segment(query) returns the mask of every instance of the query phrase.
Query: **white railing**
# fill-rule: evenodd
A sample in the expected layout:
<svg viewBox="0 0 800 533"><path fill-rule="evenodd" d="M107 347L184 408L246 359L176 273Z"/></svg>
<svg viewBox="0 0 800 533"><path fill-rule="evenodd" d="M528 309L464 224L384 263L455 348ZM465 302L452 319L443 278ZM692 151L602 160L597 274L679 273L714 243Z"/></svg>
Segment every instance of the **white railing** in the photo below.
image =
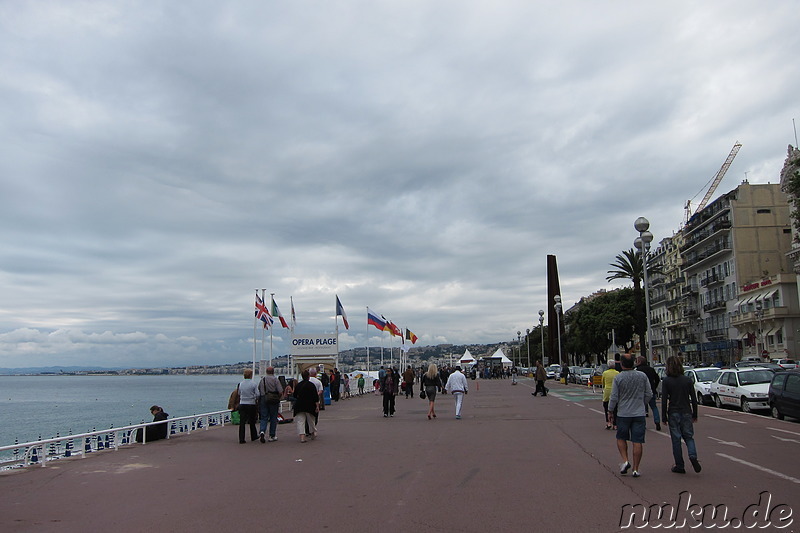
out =
<svg viewBox="0 0 800 533"><path fill-rule="evenodd" d="M121 446L140 444L146 444L146 427L161 424L167 424L167 439L174 435L185 434L202 429L206 430L214 426L223 426L231 421L231 411L224 410L169 419L165 421L144 423L77 434L0 447L0 469L18 468L38 464L45 468L48 461L75 456L85 457L91 453L111 449L117 450ZM135 442L136 432L141 429L142 443Z"/></svg>

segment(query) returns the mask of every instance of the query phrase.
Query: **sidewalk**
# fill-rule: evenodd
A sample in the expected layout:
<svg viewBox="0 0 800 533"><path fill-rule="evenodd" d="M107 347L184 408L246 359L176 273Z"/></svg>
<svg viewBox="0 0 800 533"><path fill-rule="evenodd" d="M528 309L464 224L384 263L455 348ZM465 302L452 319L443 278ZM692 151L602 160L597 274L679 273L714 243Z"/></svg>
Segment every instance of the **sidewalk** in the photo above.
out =
<svg viewBox="0 0 800 533"><path fill-rule="evenodd" d="M370 395L336 402L321 413L318 439L300 445L292 424L279 425L277 442L238 444L237 427L220 427L146 445L96 453L85 459L68 459L1 475L0 528L4 531L222 531L262 528L274 531L382 532L388 530L424 532L618 531L621 505L669 501L690 485L694 495L711 504L719 495L720 474L740 479L723 458L717 467L707 455L703 475L678 477L668 472L669 436L648 431L642 478L619 477L613 433L604 430L600 395L576 386L548 382L551 392L546 398L530 396L535 382L523 378L516 387L508 380L470 380L461 420L455 420L451 396L437 395L437 420L426 420L427 400L397 398L397 412L394 418L383 418L380 397Z"/></svg>

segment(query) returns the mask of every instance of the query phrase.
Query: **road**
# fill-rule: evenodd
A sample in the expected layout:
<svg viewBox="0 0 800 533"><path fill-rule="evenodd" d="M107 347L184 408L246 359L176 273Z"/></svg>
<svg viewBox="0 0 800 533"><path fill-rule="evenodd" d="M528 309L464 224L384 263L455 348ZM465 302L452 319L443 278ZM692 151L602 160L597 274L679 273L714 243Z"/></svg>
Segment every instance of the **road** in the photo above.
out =
<svg viewBox="0 0 800 533"><path fill-rule="evenodd" d="M640 478L619 475L614 432L605 430L600 395L580 386L549 382L551 393L546 398L530 396L535 382L523 378L516 387L508 380L471 380L461 421L454 418L452 397L440 395L436 401L438 419L426 420L427 400L398 398L396 417L382 418L380 397L368 396L339 401L321 414L318 440L300 445L291 423L279 426L277 443L238 445L235 427L216 428L147 445L97 453L85 459L73 458L0 475L0 531L70 531L109 528L119 531L222 531L261 526L273 531L317 530L359 532L406 530L418 532L557 531L623 531L625 525L658 525L648 507L669 504L695 510L708 524L714 520L702 506L725 506L729 519L784 525L781 531L798 531L797 516L785 517L786 511L800 511L799 423L702 406L695 436L703 472L673 475L669 433L655 431L650 418ZM646 508L648 514L637 523L632 517Z"/></svg>

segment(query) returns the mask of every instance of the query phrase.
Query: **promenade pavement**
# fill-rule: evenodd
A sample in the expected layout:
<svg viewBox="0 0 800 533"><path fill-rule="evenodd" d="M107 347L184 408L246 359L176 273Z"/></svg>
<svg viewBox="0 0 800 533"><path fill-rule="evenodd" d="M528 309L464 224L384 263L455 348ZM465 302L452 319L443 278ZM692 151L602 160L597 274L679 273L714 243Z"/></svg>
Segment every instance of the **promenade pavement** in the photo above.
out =
<svg viewBox="0 0 800 533"><path fill-rule="evenodd" d="M604 429L600 394L578 386L548 383L552 393L545 398L531 396L534 382L523 378L516 387L508 380L471 380L461 420L455 420L452 396L438 395L436 420L426 420L427 400L398 398L396 416L383 418L380 397L369 395L337 402L321 413L318 439L301 445L292 424L279 425L277 442L238 444L237 427L218 427L158 442L51 462L47 467L32 467L0 474L0 531L115 531L192 532L246 530L360 532L410 531L425 532L619 531L623 505L678 503L680 493L687 491L698 504L725 505L739 516L749 505L759 503L759 493L768 490L774 502L799 508L800 470L796 457L800 425L705 407L696 430L703 473L671 474L672 459L668 432L656 433L650 420L640 478L620 475L614 433ZM703 435L713 430L716 441ZM796 522L782 531L797 530Z"/></svg>

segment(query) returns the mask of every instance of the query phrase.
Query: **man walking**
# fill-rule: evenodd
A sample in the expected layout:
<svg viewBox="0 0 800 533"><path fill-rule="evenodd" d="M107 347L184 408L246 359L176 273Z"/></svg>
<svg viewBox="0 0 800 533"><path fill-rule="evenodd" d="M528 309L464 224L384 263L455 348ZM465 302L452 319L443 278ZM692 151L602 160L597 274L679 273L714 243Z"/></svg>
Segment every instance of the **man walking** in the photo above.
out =
<svg viewBox="0 0 800 533"><path fill-rule="evenodd" d="M239 411L240 415L239 438L239 443L246 443L245 438L246 425L249 425L250 431L251 441L255 441L258 437L255 424L257 413L258 387L252 380L253 374L253 370L248 368L243 371L243 378L238 387L240 398Z"/></svg>
<svg viewBox="0 0 800 533"><path fill-rule="evenodd" d="M625 475L633 465L632 477L640 477L639 469L645 440L646 426L645 409L652 396L652 391L649 380L645 374L634 370L634 363L632 355L626 353L621 359L622 372L614 378L608 409L613 422L617 427L616 437L618 450L623 461L620 467L620 474ZM628 456L628 441L632 442L632 466Z"/></svg>
<svg viewBox="0 0 800 533"><path fill-rule="evenodd" d="M258 386L259 395L260 419L260 442L265 443L265 432L269 422L269 441L273 442L277 440L276 433L280 403L283 392L283 388L279 380L274 374L274 367L271 366L266 368L266 375L263 376Z"/></svg>
<svg viewBox="0 0 800 533"><path fill-rule="evenodd" d="M650 383L652 392L652 396L648 404L651 411L652 411L656 429L657 431L661 431L661 426L656 397L658 385L662 381L655 370L650 366L645 358L641 355L636 357L636 370L644 373L647 377Z"/></svg>
<svg viewBox="0 0 800 533"><path fill-rule="evenodd" d="M545 382L547 378L546 372L540 360L537 360L535 374L536 386L535 390L531 395L536 396L539 392L543 396L547 396L547 390L545 386Z"/></svg>
<svg viewBox="0 0 800 533"><path fill-rule="evenodd" d="M456 366L455 371L448 377L445 388L447 391L453 395L455 402L455 411L456 419L461 419L461 411L463 400L463 396L468 393L468 383L466 378L462 372L460 366Z"/></svg>
<svg viewBox="0 0 800 533"><path fill-rule="evenodd" d="M412 367L408 365L402 376L405 384L404 392L407 399L410 397L413 399L414 395L413 391L415 379L415 373Z"/></svg>

